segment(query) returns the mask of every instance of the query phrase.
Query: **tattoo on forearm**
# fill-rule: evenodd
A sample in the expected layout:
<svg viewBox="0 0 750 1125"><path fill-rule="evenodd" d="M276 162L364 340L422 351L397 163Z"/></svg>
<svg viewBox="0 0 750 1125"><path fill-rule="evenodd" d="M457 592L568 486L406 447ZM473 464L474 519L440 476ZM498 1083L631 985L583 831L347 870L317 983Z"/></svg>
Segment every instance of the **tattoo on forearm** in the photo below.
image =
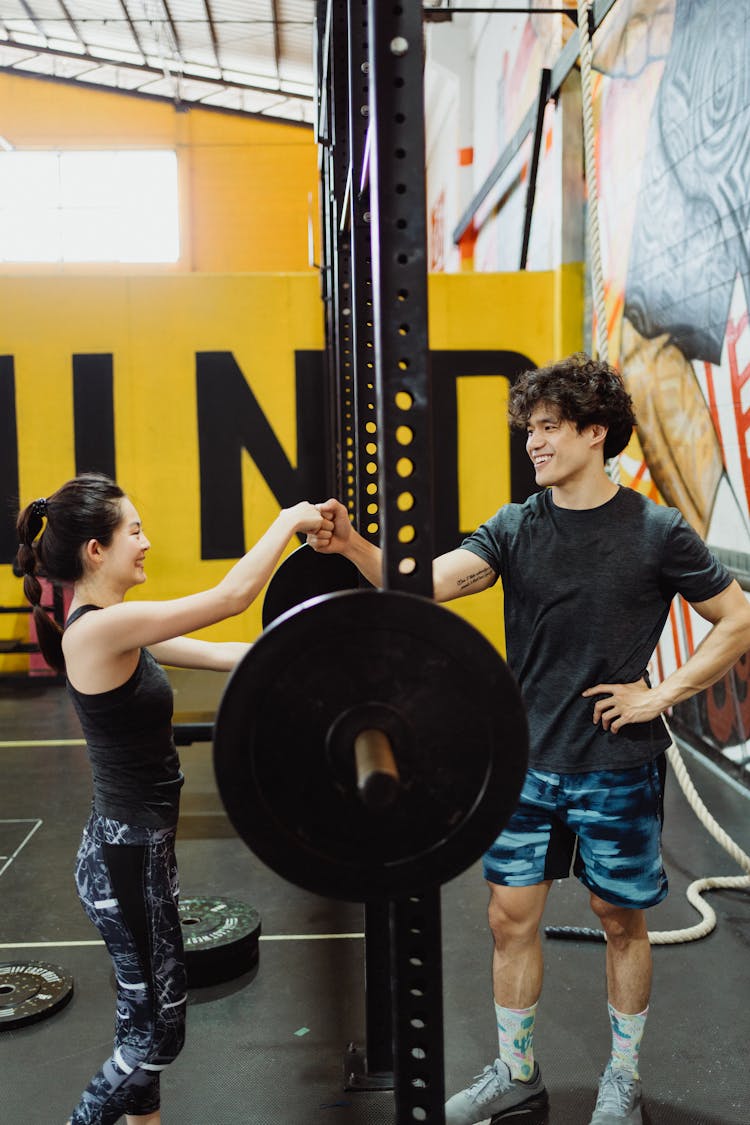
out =
<svg viewBox="0 0 750 1125"><path fill-rule="evenodd" d="M459 577L457 581L457 588L464 589L493 574L491 566L485 566L484 568L468 575Z"/></svg>

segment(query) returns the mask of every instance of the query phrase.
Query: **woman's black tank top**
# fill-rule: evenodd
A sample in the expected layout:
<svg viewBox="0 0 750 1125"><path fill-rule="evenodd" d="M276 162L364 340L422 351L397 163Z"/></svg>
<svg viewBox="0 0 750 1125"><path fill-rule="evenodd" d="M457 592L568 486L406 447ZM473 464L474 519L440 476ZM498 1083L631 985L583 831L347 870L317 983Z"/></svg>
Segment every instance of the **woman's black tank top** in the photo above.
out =
<svg viewBox="0 0 750 1125"><path fill-rule="evenodd" d="M67 680L67 688L82 726L92 770L94 791L94 808L97 813L131 824L152 827L174 826L177 822L180 790L184 780L175 746L172 726L173 692L165 672L147 649L141 649L138 665L129 679L117 688L97 694L80 693ZM66 629L87 612L101 609L94 605L85 605L74 611L67 620Z"/></svg>

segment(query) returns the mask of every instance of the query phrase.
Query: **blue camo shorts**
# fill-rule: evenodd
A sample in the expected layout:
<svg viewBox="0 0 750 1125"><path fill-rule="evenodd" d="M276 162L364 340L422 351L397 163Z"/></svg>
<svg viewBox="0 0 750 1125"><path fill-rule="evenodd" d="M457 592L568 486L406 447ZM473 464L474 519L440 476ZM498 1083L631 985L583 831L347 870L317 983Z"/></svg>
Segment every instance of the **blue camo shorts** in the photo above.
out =
<svg viewBox="0 0 750 1125"><path fill-rule="evenodd" d="M662 861L661 836L666 759L663 754L654 760L631 769L570 774L531 769L527 773L518 805L505 829L484 856L484 876L489 882L501 885L522 887L567 877L571 870L587 888L612 905L642 909L656 905L667 895L668 884Z"/></svg>

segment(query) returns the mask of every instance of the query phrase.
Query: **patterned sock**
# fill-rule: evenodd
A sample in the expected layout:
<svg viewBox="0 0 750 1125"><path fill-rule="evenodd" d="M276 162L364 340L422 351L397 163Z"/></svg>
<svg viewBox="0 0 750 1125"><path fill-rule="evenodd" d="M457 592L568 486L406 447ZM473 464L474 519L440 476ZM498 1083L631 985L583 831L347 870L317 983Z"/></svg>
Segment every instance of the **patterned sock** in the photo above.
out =
<svg viewBox="0 0 750 1125"><path fill-rule="evenodd" d="M537 1004L522 1010L505 1008L495 1003L500 1057L509 1067L511 1078L526 1081L530 1079L534 1070L533 1039L534 1024Z"/></svg>
<svg viewBox="0 0 750 1125"><path fill-rule="evenodd" d="M611 1065L615 1068L630 1072L637 1078L639 1077L638 1064L641 1042L649 1006L640 1013L631 1015L621 1013L608 1004L608 1009L612 1030L612 1044Z"/></svg>

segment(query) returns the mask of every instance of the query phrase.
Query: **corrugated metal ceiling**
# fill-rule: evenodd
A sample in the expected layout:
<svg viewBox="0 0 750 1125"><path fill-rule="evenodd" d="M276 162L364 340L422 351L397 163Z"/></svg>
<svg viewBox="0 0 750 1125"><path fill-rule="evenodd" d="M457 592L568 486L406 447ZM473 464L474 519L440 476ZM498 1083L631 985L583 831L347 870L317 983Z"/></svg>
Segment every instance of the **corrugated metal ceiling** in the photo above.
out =
<svg viewBox="0 0 750 1125"><path fill-rule="evenodd" d="M313 122L313 48L315 0L0 0L0 71L26 74L166 98L177 103L199 104L297 122Z"/></svg>

